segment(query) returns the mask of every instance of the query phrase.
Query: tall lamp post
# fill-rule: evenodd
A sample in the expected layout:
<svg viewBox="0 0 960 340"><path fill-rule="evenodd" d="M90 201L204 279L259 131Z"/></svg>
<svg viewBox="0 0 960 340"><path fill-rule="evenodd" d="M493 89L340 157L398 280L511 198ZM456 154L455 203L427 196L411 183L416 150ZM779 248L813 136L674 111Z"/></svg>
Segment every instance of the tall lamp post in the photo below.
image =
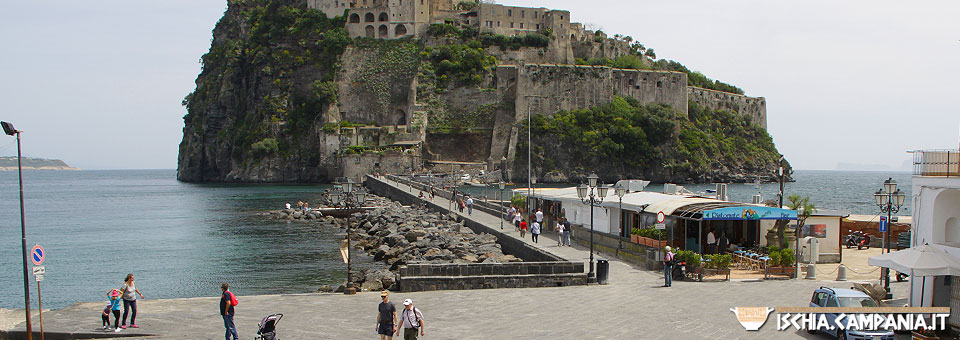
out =
<svg viewBox="0 0 960 340"><path fill-rule="evenodd" d="M504 213L503 209L504 207L502 197L503 199L503 192L505 185L506 184L502 181L501 180L498 184L499 190L499 197L498 195L499 201L499 205L502 214ZM505 217L501 215L500 222L500 228L502 231L503 227L503 221Z"/></svg>
<svg viewBox="0 0 960 340"><path fill-rule="evenodd" d="M898 213L905 200L905 196L897 187L896 181L890 178L884 181L882 189L875 192L874 196L876 203L880 208L881 213L887 213L887 227L884 233L884 245L888 254L890 251L890 238L891 220L892 214ZM883 273L884 286L886 293L886 299L892 298L889 287L890 281L889 268L883 268Z"/></svg>
<svg viewBox="0 0 960 340"><path fill-rule="evenodd" d="M6 122L0 122L3 130L6 135L15 136L17 140L17 148L19 191L21 225L22 247L23 274L25 307L25 315L27 339L32 340L31 311L29 288L27 256L25 231L24 202L22 174L21 157L21 131L15 129L12 123Z"/></svg>
<svg viewBox="0 0 960 340"><path fill-rule="evenodd" d="M353 208L362 207L366 198L366 192L360 188L352 179L349 179L341 184L342 189L339 191L332 192L330 196L335 206L342 201L347 214L346 218L347 224L346 236L347 252L347 279L346 286L344 290L344 294L355 294L356 290L353 286L351 277L352 267L351 232L350 215L353 213L348 210Z"/></svg>
<svg viewBox="0 0 960 340"><path fill-rule="evenodd" d="M593 208L600 205L606 195L609 188L600 184L598 187L598 181L599 177L594 173L587 177L589 184L580 184L577 188L578 195L582 202L590 205L590 253L589 262L588 283L592 283L596 282L596 276L594 270L594 243L593 239L594 227Z"/></svg>
<svg viewBox="0 0 960 340"><path fill-rule="evenodd" d="M615 193L619 199L619 218L620 224L618 240L617 256L621 248L622 250L622 243L624 231L624 220L623 222L624 215L622 211L622 200L627 190L622 186L617 186L615 189Z"/></svg>

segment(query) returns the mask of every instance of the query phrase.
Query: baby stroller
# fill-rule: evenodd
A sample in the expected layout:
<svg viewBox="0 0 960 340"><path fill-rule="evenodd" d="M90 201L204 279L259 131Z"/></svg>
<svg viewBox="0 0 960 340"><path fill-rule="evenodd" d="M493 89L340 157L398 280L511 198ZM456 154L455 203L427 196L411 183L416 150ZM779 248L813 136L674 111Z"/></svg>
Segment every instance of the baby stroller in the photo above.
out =
<svg viewBox="0 0 960 340"><path fill-rule="evenodd" d="M276 325L284 315L280 313L276 314L272 314L267 316L259 323L258 336L255 337L254 340L279 340L276 336Z"/></svg>

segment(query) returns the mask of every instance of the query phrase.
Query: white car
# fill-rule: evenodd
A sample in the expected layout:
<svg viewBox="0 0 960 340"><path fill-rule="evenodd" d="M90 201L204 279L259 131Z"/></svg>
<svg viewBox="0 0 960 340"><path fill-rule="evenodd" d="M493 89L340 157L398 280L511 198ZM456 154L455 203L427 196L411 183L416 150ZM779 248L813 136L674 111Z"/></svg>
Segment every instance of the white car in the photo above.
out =
<svg viewBox="0 0 960 340"><path fill-rule="evenodd" d="M468 174L464 174L459 178L464 181L469 181L471 178L472 177Z"/></svg>

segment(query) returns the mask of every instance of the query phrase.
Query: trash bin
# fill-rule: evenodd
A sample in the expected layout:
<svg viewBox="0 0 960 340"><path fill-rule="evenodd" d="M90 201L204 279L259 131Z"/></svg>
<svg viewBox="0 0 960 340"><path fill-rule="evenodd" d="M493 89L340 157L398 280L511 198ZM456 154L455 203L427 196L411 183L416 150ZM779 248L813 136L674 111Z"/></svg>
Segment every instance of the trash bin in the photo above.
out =
<svg viewBox="0 0 960 340"><path fill-rule="evenodd" d="M597 264L597 269L596 273L597 277L597 282L602 285L606 285L608 281L609 273L609 262L604 259L598 259Z"/></svg>

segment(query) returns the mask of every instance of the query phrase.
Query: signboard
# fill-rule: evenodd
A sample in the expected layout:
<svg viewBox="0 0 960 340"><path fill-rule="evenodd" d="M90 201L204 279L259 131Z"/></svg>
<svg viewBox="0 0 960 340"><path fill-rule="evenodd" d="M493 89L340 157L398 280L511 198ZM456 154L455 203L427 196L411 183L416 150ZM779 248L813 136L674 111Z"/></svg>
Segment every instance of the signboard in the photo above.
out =
<svg viewBox="0 0 960 340"><path fill-rule="evenodd" d="M45 252L42 246L36 244L31 250L30 255L32 263L37 266L40 266L43 262L45 258Z"/></svg>
<svg viewBox="0 0 960 340"><path fill-rule="evenodd" d="M663 211L661 211L657 213L657 223L664 223L665 219L665 215Z"/></svg>
<svg viewBox="0 0 960 340"><path fill-rule="evenodd" d="M816 224L808 225L810 224L805 224L802 229L801 236L804 237L810 236L820 238L826 238L827 225L823 224Z"/></svg>
<svg viewBox="0 0 960 340"><path fill-rule="evenodd" d="M44 279L44 275L42 274L37 274L39 275L35 275L36 282L42 282Z"/></svg>
<svg viewBox="0 0 960 340"><path fill-rule="evenodd" d="M771 207L753 206L748 206L744 207L734 207L709 210L703 211L703 220L797 220L797 211L793 210L783 209Z"/></svg>
<svg viewBox="0 0 960 340"><path fill-rule="evenodd" d="M665 229L665 223L658 223L656 224L655 225L655 229Z"/></svg>
<svg viewBox="0 0 960 340"><path fill-rule="evenodd" d="M879 226L879 231L882 232L887 232L888 226L887 216L882 216L880 217Z"/></svg>
<svg viewBox="0 0 960 340"><path fill-rule="evenodd" d="M43 266L36 266L32 268L32 271L33 275L43 275L45 272L45 267Z"/></svg>

